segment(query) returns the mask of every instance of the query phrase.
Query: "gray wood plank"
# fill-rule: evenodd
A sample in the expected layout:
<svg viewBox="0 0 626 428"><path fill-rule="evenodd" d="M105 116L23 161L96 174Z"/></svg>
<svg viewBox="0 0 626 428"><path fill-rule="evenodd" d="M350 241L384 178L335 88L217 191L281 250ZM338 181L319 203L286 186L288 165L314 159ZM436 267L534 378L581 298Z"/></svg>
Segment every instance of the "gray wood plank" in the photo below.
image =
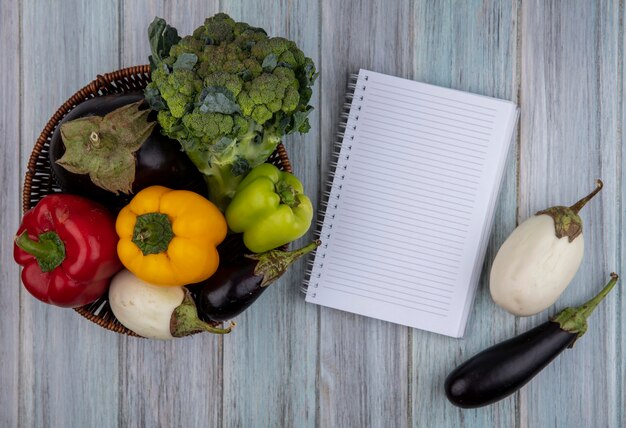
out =
<svg viewBox="0 0 626 428"><path fill-rule="evenodd" d="M619 345L614 360L618 362L615 372L615 380L618 384L615 416L616 426L626 426L626 365L625 361L626 351L626 295L624 283L626 279L626 252L623 247L623 243L626 242L626 231L624 227L626 223L626 169L624 165L624 148L626 147L624 130L626 122L626 105L624 97L626 82L623 75L626 64L626 59L623 54L625 49L624 38L624 19L626 15L626 9L621 2L621 25L619 29L618 56L621 77L619 83L619 90L616 95L621 102L619 114L620 126L618 134L618 145L616 162L618 171L617 177L621 178L618 189L616 204L616 210L618 214L617 225L617 246L616 251L618 258L615 269L621 276L620 282L617 287L614 297L617 301L615 317L616 326L615 333L615 342Z"/></svg>
<svg viewBox="0 0 626 428"><path fill-rule="evenodd" d="M206 333L169 341L162 341L128 338L122 340L120 350L120 403L119 426L171 427L176 426L220 426L222 390L221 370L222 358L221 340L214 335Z"/></svg>
<svg viewBox="0 0 626 428"><path fill-rule="evenodd" d="M409 391L412 380L408 378L409 356L409 330L405 327L321 307L320 312L320 338L319 421L321 426L346 426L403 427L409 424ZM348 76L362 68L403 77L413 77L415 30L412 20L413 2L360 1L340 2L323 0L321 4L321 41L322 55L321 62L322 84L321 103L323 107L320 123L322 150L320 179L324 182L328 177L332 147L338 128L340 111L343 105Z"/></svg>
<svg viewBox="0 0 626 428"><path fill-rule="evenodd" d="M281 279L266 290L259 300L237 319L238 325L235 332L229 337L224 338L224 385L223 414L224 426L233 427L272 426L314 426L316 422L317 308L304 303L304 297L300 290L304 277L305 262L301 260L291 267ZM318 3L306 0L266 2L242 2L226 0L222 2L222 10L238 21L242 21L265 29L270 36L281 36L295 41L304 53L319 64L319 36ZM305 136L292 136L285 138L284 142L294 169L294 173L304 184L305 190L315 204L319 190L319 169L320 149L318 129L319 93L320 85L318 81L312 103L317 109L311 116L312 130ZM294 248L312 238L312 232L290 246Z"/></svg>
<svg viewBox="0 0 626 428"><path fill-rule="evenodd" d="M415 56L415 79L425 82L510 100L517 101L517 64L516 59L517 1L466 2L447 1L435 3L423 2L417 3L414 21L416 35ZM461 427L466 426L490 426L511 427L516 425L516 404L514 396L492 406L475 410L462 410L454 407L446 399L443 386L446 377L453 368L481 350L513 335L515 331L515 318L497 308L490 297L488 281L491 263L499 247L516 225L516 144L513 142L508 159L483 270L465 337L457 340L416 330L412 331L412 417L415 426L430 426L437 422L437 426Z"/></svg>
<svg viewBox="0 0 626 428"><path fill-rule="evenodd" d="M0 426L478 426L625 426L624 310L623 282L591 318L589 333L515 396L478 411L457 410L444 399L442 381L454 365L487 346L534 326L567 305L578 305L597 291L615 269L626 279L626 254L622 251L626 173L622 168L624 111L623 38L624 7L619 0L552 2L510 0L421 2L354 0L350 2L283 0L275 2L198 2L193 0L104 2L71 0L63 2L22 1L0 3L0 34L5 53L0 60L0 132L3 136L1 219L4 245L0 249L0 319L5 327L0 334ZM206 334L167 343L121 337L96 326L71 311L40 304L21 288L9 245L19 220L20 184L33 143L49 117L66 98L97 74L148 61L146 27L155 15L164 16L185 35L221 8L237 18L295 40L317 61L322 73L315 90L313 128L309 135L286 140L295 171L318 207L349 73L363 67L427 82L517 100L519 78L522 107L518 188L519 222L545 206L570 203L592 188L595 177L605 179L605 190L584 210L586 251L581 270L555 307L533 318L517 319L494 306L489 295L486 275L496 250L516 224L516 149L511 153L478 295L466 338L459 341L307 304L297 290L305 270L300 262L241 317L234 333L224 339ZM20 75L23 83L21 109L13 108L20 97ZM10 141L20 141L20 149L14 149ZM22 65L15 59L23 51Z"/></svg>
<svg viewBox="0 0 626 428"><path fill-rule="evenodd" d="M191 337L169 341L146 340L124 337L121 341L120 356L120 426L221 426L222 378L222 337L209 334L199 334ZM203 22L205 16L209 16L217 12L217 4L209 2L179 1L175 2L129 1L123 3L123 24L121 44L121 66L129 66L148 63L149 47L146 29L155 16L159 16L178 29L180 35L187 35Z"/></svg>
<svg viewBox="0 0 626 428"><path fill-rule="evenodd" d="M5 54L0 57L0 93L0 134L2 138L1 178L0 219L0 264L3 268L0 272L0 323L3 327L0 331L0 359L3 363L3 368L0 372L0 426L13 427L18 425L19 326L20 306L19 298L21 287L19 276L19 269L13 258L13 247L11 243L19 225L21 210L21 189L22 171L20 167L19 125L20 115L19 101L20 97L20 71L19 6L18 2L1 2L0 7L0 40L2 40Z"/></svg>
<svg viewBox="0 0 626 428"><path fill-rule="evenodd" d="M179 35L184 36L192 33L194 29L201 25L205 18L220 11L218 1L200 2L193 0L178 0L174 1L158 0L136 0L131 1L124 1L122 7L123 41L120 45L120 54L123 67L142 64L148 64L148 57L151 53L147 36L147 28L156 15L163 18L171 25L177 28Z"/></svg>
<svg viewBox="0 0 626 428"><path fill-rule="evenodd" d="M620 128L622 74L621 53L623 30L620 26L619 1L587 2L583 1L561 2L528 1L522 4L522 108L520 186L520 221L539 210L555 204L570 204L592 189L596 178L604 178L605 189L580 212L584 221L585 254L580 270L568 288L553 307L536 316L520 320L520 332L540 323L565 306L578 306L595 294L608 279L608 274L618 268L618 255L621 245L618 239L618 197L620 165L615 163L621 153ZM623 372L623 360L618 358L616 336L620 332L617 313L619 292L613 292L591 317L588 332L571 350L565 352L520 392L521 426L624 426L623 415L624 402L618 375Z"/></svg>
<svg viewBox="0 0 626 428"><path fill-rule="evenodd" d="M20 350L20 380L19 422L21 426L115 426L118 416L118 336L84 319L73 311L43 304L23 291L21 295ZM23 81L20 167L23 171L35 141L47 121L64 101L82 86L95 78L96 74L109 71L118 67L118 1L109 2L70 0L56 3L41 1L23 2L22 21L22 71Z"/></svg>

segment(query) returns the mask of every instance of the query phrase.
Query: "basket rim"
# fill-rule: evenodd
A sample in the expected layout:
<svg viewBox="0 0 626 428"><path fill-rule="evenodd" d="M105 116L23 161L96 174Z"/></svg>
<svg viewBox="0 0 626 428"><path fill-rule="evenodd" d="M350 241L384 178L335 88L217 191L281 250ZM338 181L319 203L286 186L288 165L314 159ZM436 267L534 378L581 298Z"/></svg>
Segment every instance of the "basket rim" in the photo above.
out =
<svg viewBox="0 0 626 428"><path fill-rule="evenodd" d="M146 82L150 82L150 65L144 64L119 69L102 75L98 74L95 79L77 91L60 106L47 122L37 139L30 155L23 184L22 197L22 206L23 214L32 208L31 203L32 183L37 171L37 159L41 156L42 150L51 140L53 134L62 119L73 109L83 102L96 97L108 94L110 90L114 92L124 93L123 81L129 79L139 79L135 82L143 85L142 79ZM94 313L108 305L108 299L106 295L89 304L73 309L82 316L104 328L122 334L135 337L144 338L125 327L111 315L103 317ZM286 172L292 172L292 166L283 144L279 142L276 151L282 167Z"/></svg>

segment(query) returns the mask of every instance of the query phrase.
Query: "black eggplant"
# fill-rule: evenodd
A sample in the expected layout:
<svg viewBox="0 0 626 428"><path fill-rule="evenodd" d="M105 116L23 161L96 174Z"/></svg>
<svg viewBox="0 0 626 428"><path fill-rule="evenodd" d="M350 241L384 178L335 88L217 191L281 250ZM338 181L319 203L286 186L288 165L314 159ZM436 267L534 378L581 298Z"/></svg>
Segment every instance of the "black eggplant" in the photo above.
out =
<svg viewBox="0 0 626 428"><path fill-rule="evenodd" d="M489 348L477 354L453 370L445 381L445 393L451 403L462 408L474 408L491 404L513 393L526 384L564 350L573 346L575 341L587 331L587 318L599 303L609 292L617 282L618 276L612 272L610 281L598 295L580 307L574 308L566 308L550 320L520 335Z"/></svg>
<svg viewBox="0 0 626 428"><path fill-rule="evenodd" d="M320 245L320 241L315 241L302 248L293 251L273 250L264 253L247 255L238 258L227 263L221 263L216 273L206 280L188 287L192 294L196 303L200 317L206 322L215 321L219 322L230 320L243 312L264 292L266 288L280 277L286 271L288 267L300 257L312 251Z"/></svg>
<svg viewBox="0 0 626 428"><path fill-rule="evenodd" d="M144 188L153 185L160 185L174 189L185 189L207 196L207 186L202 175L182 150L178 142L162 135L158 123L152 121L145 140L134 154L135 159L134 178L130 192L112 192L96 185L89 175L72 172L58 162L66 154L66 147L63 140L61 129L64 124L77 119L103 117L125 106L138 103L140 112L146 111L149 120L156 120L156 112L148 111L142 92L122 94L111 94L98 97L82 102L62 119L51 138L49 156L52 172L56 182L63 192L82 195L99 201L108 206L118 208L127 204L135 193Z"/></svg>

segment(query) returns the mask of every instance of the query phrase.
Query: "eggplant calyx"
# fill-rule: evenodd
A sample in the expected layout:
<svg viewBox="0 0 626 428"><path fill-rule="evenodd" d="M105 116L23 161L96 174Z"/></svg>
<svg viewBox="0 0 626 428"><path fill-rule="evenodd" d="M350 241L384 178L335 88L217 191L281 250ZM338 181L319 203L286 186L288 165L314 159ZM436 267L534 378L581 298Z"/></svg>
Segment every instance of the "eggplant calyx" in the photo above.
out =
<svg viewBox="0 0 626 428"><path fill-rule="evenodd" d="M254 275L262 277L261 287L266 287L282 276L290 265L302 256L314 250L321 244L321 240L316 240L299 249L291 251L271 250L264 253L246 255L247 258L258 261L254 271Z"/></svg>
<svg viewBox="0 0 626 428"><path fill-rule="evenodd" d="M582 225L582 220L571 208L563 206L554 206L556 207L551 207L536 213L536 215L541 215L545 214L550 216L554 220L555 236L559 239L563 237L568 237L568 242L571 242L582 233L583 223Z"/></svg>
<svg viewBox="0 0 626 428"><path fill-rule="evenodd" d="M588 326L587 319L598 305L616 284L619 277L616 273L611 273L611 279L601 291L594 297L581 306L574 308L569 307L563 310L554 317L551 321L559 324L561 329L570 333L578 335L572 344L569 347L573 346L576 340L586 333Z"/></svg>
<svg viewBox="0 0 626 428"><path fill-rule="evenodd" d="M567 236L570 243L582 233L583 226L582 221L578 213L603 187L603 183L599 178L596 182L596 188L590 193L578 201L570 207L560 206L551 207L536 213L536 215L546 214L553 218L555 226L555 234L558 239Z"/></svg>
<svg viewBox="0 0 626 428"><path fill-rule="evenodd" d="M149 109L139 110L143 100L123 106L103 116L88 116L63 123L60 128L61 138L65 147L65 153L56 162L68 171L77 174L87 174L94 184L106 190L116 194L120 192L128 194L132 193L132 184L135 178L136 152L151 134L157 122L148 122Z"/></svg>
<svg viewBox="0 0 626 428"><path fill-rule="evenodd" d="M232 328L237 324L230 322L229 326L225 328L221 328L213 326L203 321L199 318L197 308L189 291L185 288L185 296L181 304L174 309L170 321L170 331L173 337L182 337L204 331L216 334L226 334L231 332Z"/></svg>

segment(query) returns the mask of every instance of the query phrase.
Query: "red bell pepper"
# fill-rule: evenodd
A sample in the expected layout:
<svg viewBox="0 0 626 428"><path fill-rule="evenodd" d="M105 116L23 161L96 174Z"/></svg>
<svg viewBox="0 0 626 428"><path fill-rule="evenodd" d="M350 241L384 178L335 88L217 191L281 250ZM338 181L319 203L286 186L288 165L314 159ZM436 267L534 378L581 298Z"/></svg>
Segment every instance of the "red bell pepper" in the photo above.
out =
<svg viewBox="0 0 626 428"><path fill-rule="evenodd" d="M117 237L114 217L102 205L80 196L65 194L52 194L44 197L36 206L25 213L15 239L14 258L17 263L23 266L22 281L26 289L35 297L41 301L63 307L78 307L95 301L107 291L112 276L123 268L117 256Z"/></svg>

